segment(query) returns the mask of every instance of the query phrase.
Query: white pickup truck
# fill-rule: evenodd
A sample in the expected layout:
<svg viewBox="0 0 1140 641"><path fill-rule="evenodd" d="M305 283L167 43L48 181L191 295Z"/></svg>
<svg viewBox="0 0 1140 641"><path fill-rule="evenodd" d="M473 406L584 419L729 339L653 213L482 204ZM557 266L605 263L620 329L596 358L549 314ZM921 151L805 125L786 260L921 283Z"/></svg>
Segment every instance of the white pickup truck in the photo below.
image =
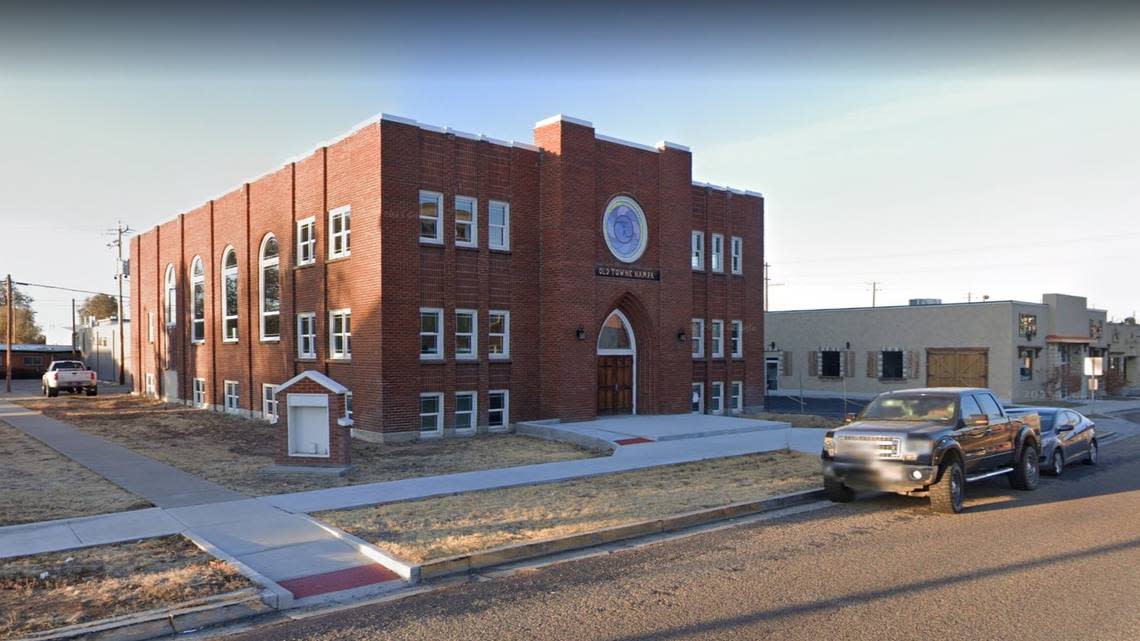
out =
<svg viewBox="0 0 1140 641"><path fill-rule="evenodd" d="M95 372L87 369L84 363L80 361L53 361L42 377L42 388L44 396L57 397L62 389L75 393L85 391L88 396L96 396L98 392L98 386Z"/></svg>

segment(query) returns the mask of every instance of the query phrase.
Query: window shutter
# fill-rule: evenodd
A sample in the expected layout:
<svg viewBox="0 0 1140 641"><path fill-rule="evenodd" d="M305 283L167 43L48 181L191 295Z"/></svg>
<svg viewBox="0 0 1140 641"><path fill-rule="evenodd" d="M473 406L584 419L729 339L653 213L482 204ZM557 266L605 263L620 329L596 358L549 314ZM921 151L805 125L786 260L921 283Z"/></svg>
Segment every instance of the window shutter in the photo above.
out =
<svg viewBox="0 0 1140 641"><path fill-rule="evenodd" d="M906 376L911 379L918 379L920 372L920 364L921 362L919 353L915 351L908 351L907 356L908 370L907 368Z"/></svg>
<svg viewBox="0 0 1140 641"><path fill-rule="evenodd" d="M817 377L819 374L819 354L815 351L808 351L808 375L812 377Z"/></svg>
<svg viewBox="0 0 1140 641"><path fill-rule="evenodd" d="M793 363L792 352L788 351L784 351L782 354L781 373L784 376L793 376Z"/></svg>
<svg viewBox="0 0 1140 641"><path fill-rule="evenodd" d="M866 377L872 379L879 378L878 363L878 359L879 353L874 351L868 351L867 356Z"/></svg>
<svg viewBox="0 0 1140 641"><path fill-rule="evenodd" d="M855 376L856 362L856 353L853 351L847 351L845 354L846 359L845 368L843 374L845 378L852 378Z"/></svg>

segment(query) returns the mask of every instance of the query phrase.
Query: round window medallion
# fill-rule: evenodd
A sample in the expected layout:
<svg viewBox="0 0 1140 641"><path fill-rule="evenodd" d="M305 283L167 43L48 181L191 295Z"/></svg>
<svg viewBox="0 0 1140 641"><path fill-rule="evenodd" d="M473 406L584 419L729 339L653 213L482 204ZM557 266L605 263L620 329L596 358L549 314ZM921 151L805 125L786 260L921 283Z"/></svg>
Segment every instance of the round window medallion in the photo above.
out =
<svg viewBox="0 0 1140 641"><path fill-rule="evenodd" d="M641 208L633 199L626 196L616 196L607 205L603 218L603 234L607 245L612 254L622 262L631 263L640 258L646 249L648 233L645 216Z"/></svg>

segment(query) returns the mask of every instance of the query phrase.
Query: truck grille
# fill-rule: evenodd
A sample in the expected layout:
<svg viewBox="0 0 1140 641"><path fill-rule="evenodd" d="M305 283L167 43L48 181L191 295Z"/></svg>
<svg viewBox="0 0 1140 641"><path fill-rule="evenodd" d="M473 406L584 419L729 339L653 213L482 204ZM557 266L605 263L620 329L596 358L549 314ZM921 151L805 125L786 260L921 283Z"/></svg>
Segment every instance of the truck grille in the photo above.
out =
<svg viewBox="0 0 1140 641"><path fill-rule="evenodd" d="M868 435L837 435L836 440L837 455L843 457L878 459L895 459L900 457L900 443L901 439L897 438Z"/></svg>

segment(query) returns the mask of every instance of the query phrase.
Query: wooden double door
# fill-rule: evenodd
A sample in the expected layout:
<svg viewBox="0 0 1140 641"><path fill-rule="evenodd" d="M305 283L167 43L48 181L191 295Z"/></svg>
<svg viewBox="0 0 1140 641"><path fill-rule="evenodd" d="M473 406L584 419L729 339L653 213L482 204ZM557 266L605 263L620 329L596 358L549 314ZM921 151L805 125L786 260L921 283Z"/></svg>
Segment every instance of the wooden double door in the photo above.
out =
<svg viewBox="0 0 1140 641"><path fill-rule="evenodd" d="M988 387L988 350L984 348L927 348L927 386L932 387Z"/></svg>
<svg viewBox="0 0 1140 641"><path fill-rule="evenodd" d="M609 414L632 413L633 409L634 378L633 363L633 355L598 355L597 360L598 365L597 380L597 414Z"/></svg>

